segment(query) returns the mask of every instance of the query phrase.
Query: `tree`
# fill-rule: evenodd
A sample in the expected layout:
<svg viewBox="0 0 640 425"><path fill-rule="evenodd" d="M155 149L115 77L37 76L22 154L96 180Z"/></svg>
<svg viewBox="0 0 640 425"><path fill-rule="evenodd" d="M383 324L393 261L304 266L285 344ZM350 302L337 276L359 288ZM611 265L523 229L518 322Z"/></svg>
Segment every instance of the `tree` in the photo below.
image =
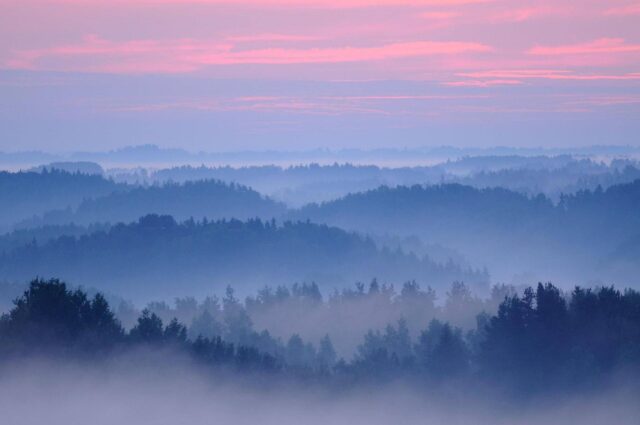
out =
<svg viewBox="0 0 640 425"><path fill-rule="evenodd" d="M162 320L155 314L146 309L145 308L139 318L135 327L131 329L129 336L132 341L136 343L159 344L164 340L164 333Z"/></svg>
<svg viewBox="0 0 640 425"><path fill-rule="evenodd" d="M441 380L445 378L450 378L463 376L469 371L469 352L462 336L461 330L457 328L453 328L447 323L443 323L437 320L432 320L426 330L422 331L415 349L417 356L418 363L426 374L432 379Z"/></svg>
<svg viewBox="0 0 640 425"><path fill-rule="evenodd" d="M319 347L317 357L317 362L321 370L325 370L329 369L333 367L337 360L337 355L334 348L333 344L328 334L327 334L320 340Z"/></svg>
<svg viewBox="0 0 640 425"><path fill-rule="evenodd" d="M285 360L288 366L298 368L306 366L307 362L304 342L298 334L295 334L291 336L286 345Z"/></svg>
<svg viewBox="0 0 640 425"><path fill-rule="evenodd" d="M101 348L106 348L121 340L124 336L124 332L120 323L116 318L104 296L99 293L91 300L87 320L87 329L83 337L86 343L90 345L92 349Z"/></svg>
<svg viewBox="0 0 640 425"><path fill-rule="evenodd" d="M66 284L55 279L48 281L37 279L31 282L27 291L14 302L14 308L0 320L0 334L6 349L30 350L53 349L73 350L87 352L97 352L110 348L123 337L123 331L102 295L98 294L91 300L81 290L69 291Z"/></svg>
<svg viewBox="0 0 640 425"><path fill-rule="evenodd" d="M184 345L187 341L187 330L185 326L178 322L178 321L175 317L166 327L163 334L164 340L167 343L175 345Z"/></svg>
<svg viewBox="0 0 640 425"><path fill-rule="evenodd" d="M384 341L384 346L390 354L396 356L400 362L405 362L409 361L413 354L411 340L406 320L402 318L397 323L397 329L390 325L387 326L385 330Z"/></svg>
<svg viewBox="0 0 640 425"><path fill-rule="evenodd" d="M235 298L233 289L228 285L223 302L223 320L226 332L226 338L231 341L242 345L248 341L252 332L253 324L243 305Z"/></svg>
<svg viewBox="0 0 640 425"><path fill-rule="evenodd" d="M194 318L188 331L190 337L195 340L199 336L209 338L213 338L217 336L222 336L223 332L223 329L221 324L215 320L212 314L210 314L209 310L205 309L200 315Z"/></svg>

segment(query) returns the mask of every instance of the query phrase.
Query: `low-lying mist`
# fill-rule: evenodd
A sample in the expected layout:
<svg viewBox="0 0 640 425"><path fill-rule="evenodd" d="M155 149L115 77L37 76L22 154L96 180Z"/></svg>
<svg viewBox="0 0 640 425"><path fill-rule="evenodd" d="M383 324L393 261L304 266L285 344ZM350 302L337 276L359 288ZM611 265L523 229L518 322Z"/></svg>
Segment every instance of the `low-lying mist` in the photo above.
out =
<svg viewBox="0 0 640 425"><path fill-rule="evenodd" d="M640 410L637 400L637 383L621 382L597 392L540 398L519 402L470 389L464 392L418 388L403 382L355 387L344 390L263 378L256 383L222 374L217 375L202 369L182 357L167 353L138 353L117 356L98 363L82 363L48 359L25 359L0 368L0 407L4 423L15 425L45 423L50 425L107 424L167 425L194 423L221 423L281 425L286 424L342 424L365 423L373 425L394 424L480 424L560 424L600 425L604 423L623 425L636 425Z"/></svg>
<svg viewBox="0 0 640 425"><path fill-rule="evenodd" d="M187 326L191 337L196 338L199 333L205 336L224 334L225 324L236 319L239 311L245 317L243 325L256 332L268 331L272 336L286 342L295 334L317 346L325 336L329 336L339 357L350 359L354 354L364 335L371 330L384 332L387 327L403 321L412 338L417 338L421 330L426 329L431 321L435 319L447 322L466 331L476 328L478 315L482 313L495 314L504 298L518 292L515 287L508 285L495 285L487 297L477 296L465 283L454 282L445 290L436 291L430 287L422 287L413 280L396 287L373 280L368 285L357 283L353 287L337 291L322 291L317 284L295 284L291 286L265 287L241 301L230 287L226 293L209 296L199 301L193 297L176 298L173 303L158 301L147 303L146 308L167 323L176 318ZM134 326L141 311L129 303L120 303L116 311L117 318L128 328Z"/></svg>

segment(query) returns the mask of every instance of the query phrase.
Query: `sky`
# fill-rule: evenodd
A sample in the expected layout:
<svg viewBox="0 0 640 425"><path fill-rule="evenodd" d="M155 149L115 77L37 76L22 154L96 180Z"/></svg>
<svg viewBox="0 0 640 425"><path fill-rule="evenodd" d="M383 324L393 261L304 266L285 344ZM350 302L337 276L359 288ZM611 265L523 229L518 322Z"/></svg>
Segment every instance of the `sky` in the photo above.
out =
<svg viewBox="0 0 640 425"><path fill-rule="evenodd" d="M112 149L128 145L148 144L211 151L279 149L411 147L449 145L465 147L504 146L564 147L594 145L640 145L640 0L63 0L0 0L0 151L32 150L59 151Z"/></svg>

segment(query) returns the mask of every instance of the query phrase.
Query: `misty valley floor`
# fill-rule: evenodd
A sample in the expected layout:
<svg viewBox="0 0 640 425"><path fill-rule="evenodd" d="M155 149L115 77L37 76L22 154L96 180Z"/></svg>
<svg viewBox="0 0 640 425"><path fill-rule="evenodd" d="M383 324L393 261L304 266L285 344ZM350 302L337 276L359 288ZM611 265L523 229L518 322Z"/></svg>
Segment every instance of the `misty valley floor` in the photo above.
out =
<svg viewBox="0 0 640 425"><path fill-rule="evenodd" d="M116 424L165 425L180 423L297 424L345 424L362 423L378 425L407 424L487 424L560 425L571 423L594 425L609 423L624 425L636 424L640 409L637 402L637 382L630 386L619 385L595 394L557 396L514 404L512 400L491 399L486 393L458 394L445 391L427 391L400 383L381 385L336 392L316 388L265 382L259 385L234 383L229 377L218 379L179 359L173 358L170 367L149 361L149 356L115 359L106 364L97 365L44 361L22 361L0 370L0 406L3 423L18 425L45 423L53 425L93 424L98 425Z"/></svg>

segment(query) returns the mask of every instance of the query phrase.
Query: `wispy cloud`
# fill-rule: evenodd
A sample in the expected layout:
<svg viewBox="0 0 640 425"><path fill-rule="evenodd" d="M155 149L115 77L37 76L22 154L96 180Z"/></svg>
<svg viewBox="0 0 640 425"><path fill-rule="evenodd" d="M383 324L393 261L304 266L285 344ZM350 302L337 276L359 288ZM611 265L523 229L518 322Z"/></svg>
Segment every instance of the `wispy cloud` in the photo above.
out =
<svg viewBox="0 0 640 425"><path fill-rule="evenodd" d="M564 55L589 54L618 53L640 52L640 44L630 44L626 43L625 39L619 38L602 38L587 43L552 46L537 46L529 49L527 53L531 55L543 55L547 56Z"/></svg>
<svg viewBox="0 0 640 425"><path fill-rule="evenodd" d="M208 112L242 112L298 114L313 115L345 115L343 114L394 116L408 116L415 115L417 107L422 115L427 105L439 105L445 102L465 102L482 101L488 99L487 95L470 94L448 95L420 95L389 94L361 96L355 95L331 96L324 95L304 96L254 96L220 97L205 99L199 99L179 100L167 102L103 106L102 111L121 113L153 113L176 110L188 110Z"/></svg>
<svg viewBox="0 0 640 425"><path fill-rule="evenodd" d="M568 13L567 9L563 7L541 5L543 6L527 7L504 10L497 13L492 16L492 21L503 22L522 22L544 17Z"/></svg>
<svg viewBox="0 0 640 425"><path fill-rule="evenodd" d="M295 34L265 33L259 34L230 36L226 37L226 40L237 43L250 42L304 42L325 40L328 37L315 36L311 35Z"/></svg>
<svg viewBox="0 0 640 425"><path fill-rule="evenodd" d="M10 14L0 13L0 68L42 71L119 73L123 74L180 73L201 73L218 77L341 80L360 81L370 79L410 80L427 79L450 85L471 85L487 87L512 84L519 78L495 78L458 81L456 72L495 69L567 69L575 76L589 74L611 76L629 74L640 59L640 34L628 19L617 19L614 15L631 15L640 9L638 0L533 0L118 0L16 0L15 7L2 5ZM602 38L602 33L625 36ZM574 43L577 35L586 42Z"/></svg>
<svg viewBox="0 0 640 425"><path fill-rule="evenodd" d="M395 43L370 47L346 47L299 49L272 48L255 50L237 51L229 51L222 54L216 53L190 57L195 61L205 64L294 64L317 63L329 63L375 61L400 58L440 55L452 55L471 52L490 52L492 48L484 44L473 42L461 42L453 41L449 42L435 41L413 41L415 42Z"/></svg>
<svg viewBox="0 0 640 425"><path fill-rule="evenodd" d="M520 85L524 83L520 80L512 79L491 79L489 80L477 80L455 81L443 82L442 84L446 86L455 87L480 87L484 88L498 86L507 86Z"/></svg>
<svg viewBox="0 0 640 425"><path fill-rule="evenodd" d="M586 81L609 80L640 80L640 73L629 73L616 75L608 74L578 74L569 70L555 70L533 69L520 69L518 70L494 70L474 72L458 73L458 76L476 79L512 79L516 80L533 79L564 80Z"/></svg>
<svg viewBox="0 0 640 425"><path fill-rule="evenodd" d="M456 17L460 16L460 13L453 11L425 11L427 12L422 12L418 15L424 19L438 21L449 21Z"/></svg>
<svg viewBox="0 0 640 425"><path fill-rule="evenodd" d="M612 8L605 10L604 14L608 16L633 16L640 15L640 3L636 3L634 4L630 4L625 6L617 7Z"/></svg>
<svg viewBox="0 0 640 425"><path fill-rule="evenodd" d="M591 97L587 97L583 99L578 99L565 102L565 104L570 105L576 105L595 106L604 107L626 105L640 105L640 96L593 96Z"/></svg>
<svg viewBox="0 0 640 425"><path fill-rule="evenodd" d="M239 49L227 40L222 42L187 39L171 40L138 40L119 42L105 40L95 36L87 36L81 43L19 52L6 63L8 67L18 69L56 69L60 60L65 60L63 68L81 71L108 72L186 72L200 69L205 66L249 64L279 65L298 64L364 62L416 57L490 52L492 48L481 43L452 41L418 41L367 47L287 48L275 47L256 49Z"/></svg>
<svg viewBox="0 0 640 425"><path fill-rule="evenodd" d="M326 8L352 8L369 7L392 6L410 6L414 7L429 6L452 6L487 3L490 3L496 0L25 0L37 3L101 4L184 4L237 4L259 6L296 6Z"/></svg>

